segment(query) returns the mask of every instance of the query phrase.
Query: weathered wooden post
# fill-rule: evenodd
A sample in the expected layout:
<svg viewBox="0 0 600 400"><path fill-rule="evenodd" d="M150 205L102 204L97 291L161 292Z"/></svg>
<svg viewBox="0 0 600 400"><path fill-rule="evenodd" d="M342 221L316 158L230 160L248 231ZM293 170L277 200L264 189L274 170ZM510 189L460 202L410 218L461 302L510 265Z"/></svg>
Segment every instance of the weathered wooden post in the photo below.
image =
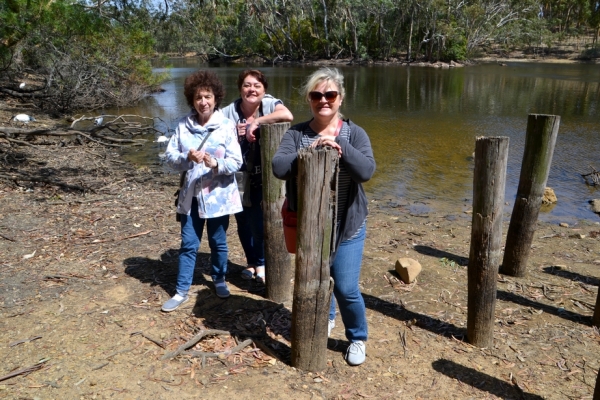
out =
<svg viewBox="0 0 600 400"><path fill-rule="evenodd" d="M284 134L289 128L289 122L261 126L261 154L262 166L263 200L262 204L264 229L265 263L267 267L265 271L266 277L266 294L268 299L280 303L290 300L292 296L292 287L293 269L290 256L286 249L283 233L281 210L285 195L285 182L274 177L271 162Z"/></svg>
<svg viewBox="0 0 600 400"><path fill-rule="evenodd" d="M592 325L598 327L600 327L600 288L599 288L597 296L595 308L594 313L592 319Z"/></svg>
<svg viewBox="0 0 600 400"><path fill-rule="evenodd" d="M291 362L293 367L310 371L320 371L326 369L326 360L328 317L333 282L330 278L330 257L332 245L334 241L333 218L335 210L335 190L332 190L332 183L336 182L338 162L337 151L328 148L324 149L303 148L298 153L298 216L296 262L291 333Z"/></svg>
<svg viewBox="0 0 600 400"><path fill-rule="evenodd" d="M526 266L541 205L543 195L547 181L560 122L560 116L548 115L530 114L528 120L525 147L518 188L515 202L507 234L504 257L500 269L500 273L512 276L523 277L526 272Z"/></svg>
<svg viewBox="0 0 600 400"><path fill-rule="evenodd" d="M600 373L598 373L595 385L595 387L593 395L593 400L600 400Z"/></svg>
<svg viewBox="0 0 600 400"><path fill-rule="evenodd" d="M468 269L468 301L467 336L469 343L479 347L491 347L493 340L493 330L496 295L496 283L501 251L502 233L502 221L509 137L480 137L476 139L473 193L473 209L471 242Z"/></svg>

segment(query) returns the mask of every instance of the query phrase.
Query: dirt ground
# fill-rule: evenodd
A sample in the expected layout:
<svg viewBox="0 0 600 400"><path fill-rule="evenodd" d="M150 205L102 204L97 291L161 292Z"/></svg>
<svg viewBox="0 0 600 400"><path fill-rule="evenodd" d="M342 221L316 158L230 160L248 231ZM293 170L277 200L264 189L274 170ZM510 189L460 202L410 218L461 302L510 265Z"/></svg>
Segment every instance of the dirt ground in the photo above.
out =
<svg viewBox="0 0 600 400"><path fill-rule="evenodd" d="M172 201L178 178L165 173L159 165L136 167L120 157L117 150L92 143L81 145L64 138L50 146L42 136L21 147L0 138L0 365L0 399L226 399L232 396L242 399L591 399L600 363L600 331L590 325L600 277L600 219L593 215L571 227L539 223L536 232L525 279L499 275L493 348L480 349L466 343L467 265L470 242L470 204L426 204L431 212L411 215L411 201L370 197L370 213L361 282L370 330L365 364L350 368L342 358L347 345L340 317L328 343L327 368L314 374L289 366L291 304L275 304L264 297L264 287L239 278L244 262L232 217L230 229L229 280L232 296L224 301L215 296L210 282L208 245L202 242L190 301L174 313L162 313L159 306L173 294L180 234ZM419 260L424 269L412 285L401 284L393 270L399 256ZM200 356L185 355L162 359L198 333L209 329L227 332L202 338L194 348Z"/></svg>

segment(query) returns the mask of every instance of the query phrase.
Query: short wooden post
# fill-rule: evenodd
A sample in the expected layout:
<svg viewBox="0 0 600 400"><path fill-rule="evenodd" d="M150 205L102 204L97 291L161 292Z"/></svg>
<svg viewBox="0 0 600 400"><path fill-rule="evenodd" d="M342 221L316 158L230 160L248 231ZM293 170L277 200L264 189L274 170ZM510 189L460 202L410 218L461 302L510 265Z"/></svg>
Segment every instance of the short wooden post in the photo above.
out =
<svg viewBox="0 0 600 400"><path fill-rule="evenodd" d="M504 256L500 273L512 276L523 277L526 273L526 266L541 205L543 195L547 181L560 122L560 116L531 114L528 119L525 148L516 198L508 230Z"/></svg>
<svg viewBox="0 0 600 400"><path fill-rule="evenodd" d="M501 251L502 233L502 221L509 137L480 137L476 139L473 193L473 211L471 241L468 268L468 299L467 336L469 343L479 347L491 347L493 340L493 330L496 295L496 283Z"/></svg>
<svg viewBox="0 0 600 400"><path fill-rule="evenodd" d="M600 372L598 372L593 395L593 400L600 400Z"/></svg>
<svg viewBox="0 0 600 400"><path fill-rule="evenodd" d="M285 195L285 182L274 177L271 162L284 134L289 128L289 122L261 126L261 154L262 166L263 200L262 204L264 227L264 238L266 273L266 294L268 299L280 303L290 300L292 296L292 287L293 269L290 256L286 249L282 221L281 210Z"/></svg>
<svg viewBox="0 0 600 400"><path fill-rule="evenodd" d="M598 327L600 327L600 288L599 286L596 302L594 313L592 319L592 325Z"/></svg>
<svg viewBox="0 0 600 400"><path fill-rule="evenodd" d="M293 367L309 371L323 371L326 367L326 360L328 317L333 283L330 278L330 255L334 238L333 227L333 218L335 207L335 191L330 188L337 177L338 157L336 150L305 148L298 151L298 217L296 262L291 333L291 362Z"/></svg>

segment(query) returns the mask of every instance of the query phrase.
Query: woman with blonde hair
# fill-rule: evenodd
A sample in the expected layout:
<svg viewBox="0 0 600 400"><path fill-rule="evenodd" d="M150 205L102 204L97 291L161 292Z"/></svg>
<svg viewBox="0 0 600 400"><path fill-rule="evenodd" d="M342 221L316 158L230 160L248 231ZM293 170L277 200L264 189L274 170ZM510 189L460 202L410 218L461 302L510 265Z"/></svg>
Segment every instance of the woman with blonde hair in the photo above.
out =
<svg viewBox="0 0 600 400"><path fill-rule="evenodd" d="M293 126L285 133L281 143L272 161L274 176L286 180L286 197L291 211L297 211L297 154L299 149L304 147L329 146L336 150L340 156L337 197L336 244L332 255L330 272L334 282L334 296L332 300L329 317L329 334L335 326L335 305L337 300L345 330L345 334L350 343L345 355L346 361L351 365L360 365L365 361L366 353L365 343L368 333L365 303L360 291L359 284L362 256L366 234L367 200L362 184L372 177L376 167L369 138L364 130L348 119L343 119L340 108L346 96L343 76L336 68L321 68L310 75L302 89L303 95L309 103L313 119Z"/></svg>

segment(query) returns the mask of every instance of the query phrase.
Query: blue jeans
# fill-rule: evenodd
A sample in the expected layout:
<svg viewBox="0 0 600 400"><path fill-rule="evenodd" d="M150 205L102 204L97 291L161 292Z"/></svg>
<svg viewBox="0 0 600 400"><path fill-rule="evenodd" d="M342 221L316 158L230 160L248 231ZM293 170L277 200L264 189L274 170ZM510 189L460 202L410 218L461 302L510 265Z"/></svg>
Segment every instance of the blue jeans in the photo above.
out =
<svg viewBox="0 0 600 400"><path fill-rule="evenodd" d="M235 214L237 225L237 230L240 242L245 253L247 265L254 266L265 266L264 251L264 235L263 222L262 199L262 187L250 188L250 195L251 207L243 207L243 211Z"/></svg>
<svg viewBox="0 0 600 400"><path fill-rule="evenodd" d="M199 248L205 222L207 227L207 231L208 241L211 253L211 262L212 266L211 273L213 281L219 281L224 279L227 271L228 252L227 239L226 233L229 225L229 215L213 218L203 219L199 217L197 199L193 198L190 215L180 215L181 219L181 245L179 253L179 269L177 278L176 291L178 295L186 296L192 283L195 267L198 248Z"/></svg>
<svg viewBox="0 0 600 400"><path fill-rule="evenodd" d="M332 296L329 319L335 319L336 299L339 306L340 312L345 329L346 338L351 342L367 340L368 332L365 303L359 288L359 282L362 258L366 233L366 223L364 223L356 234L351 238L341 243L337 250L336 255L330 270L330 274L334 281L334 297Z"/></svg>

